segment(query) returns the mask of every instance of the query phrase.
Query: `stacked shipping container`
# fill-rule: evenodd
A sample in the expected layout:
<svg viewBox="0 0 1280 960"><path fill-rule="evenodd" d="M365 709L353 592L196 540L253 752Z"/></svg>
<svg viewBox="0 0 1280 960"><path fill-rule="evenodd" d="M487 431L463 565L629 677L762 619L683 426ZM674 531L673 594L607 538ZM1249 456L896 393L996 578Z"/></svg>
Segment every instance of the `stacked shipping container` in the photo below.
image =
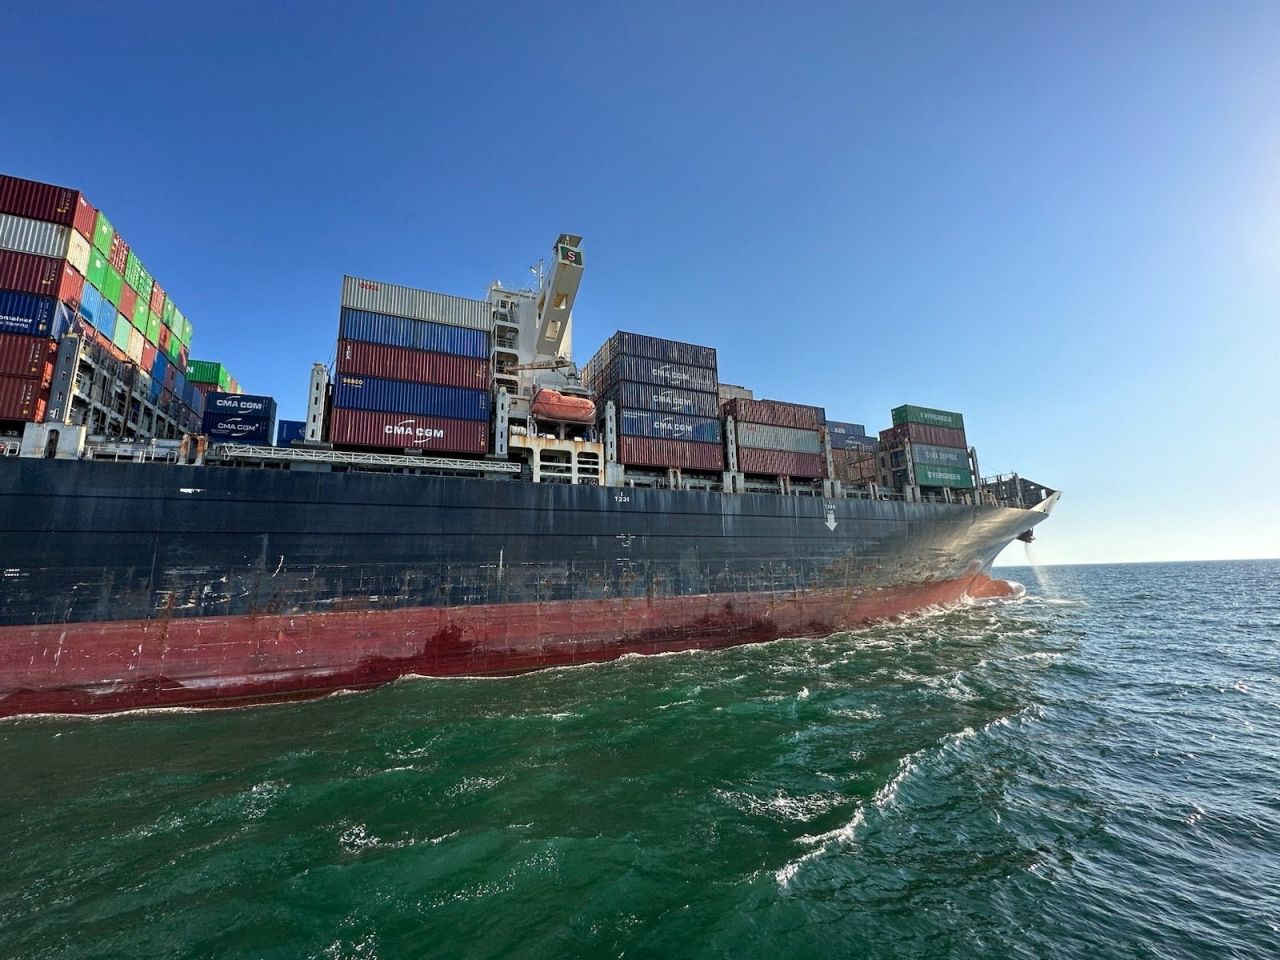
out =
<svg viewBox="0 0 1280 960"><path fill-rule="evenodd" d="M236 393L210 392L205 397L205 408L203 416L203 433L216 441L243 443L259 445L271 445L275 434L276 404L273 398L264 396L253 396Z"/></svg>
<svg viewBox="0 0 1280 960"><path fill-rule="evenodd" d="M757 400L738 397L724 402L724 415L734 417L739 471L745 473L813 479L827 476L820 429L826 418L819 407L768 400Z"/></svg>
<svg viewBox="0 0 1280 960"><path fill-rule="evenodd" d="M718 380L716 351L711 348L619 331L608 339L584 369L585 382L597 395L597 409L602 415L611 400L617 409L618 459L624 465L715 471L724 470L723 436L718 407Z"/></svg>
<svg viewBox="0 0 1280 960"><path fill-rule="evenodd" d="M343 285L334 382L328 424L328 441L341 445L423 449L462 454L485 454L489 448L490 315L488 303L346 276Z"/></svg>
<svg viewBox="0 0 1280 960"><path fill-rule="evenodd" d="M928 487L972 488L974 484L962 414L912 405L902 405L892 411L893 427L881 432L880 437L889 458L889 467L897 473L895 480L899 480L906 469L905 456L908 443L916 486Z"/></svg>
<svg viewBox="0 0 1280 960"><path fill-rule="evenodd" d="M0 174L0 332L56 340L73 330L104 348L120 360L127 360L160 385L152 391L157 402L179 399L189 410L196 406L191 388L183 379L193 327L102 212L94 209L79 191ZM21 419L38 420L43 414L43 402L24 405Z"/></svg>

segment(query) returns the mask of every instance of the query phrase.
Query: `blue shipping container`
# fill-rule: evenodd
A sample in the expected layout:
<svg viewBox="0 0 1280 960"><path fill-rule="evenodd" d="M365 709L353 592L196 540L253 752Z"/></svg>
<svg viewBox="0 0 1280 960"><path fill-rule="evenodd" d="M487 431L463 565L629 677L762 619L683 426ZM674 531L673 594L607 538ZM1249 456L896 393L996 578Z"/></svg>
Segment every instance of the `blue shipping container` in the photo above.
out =
<svg viewBox="0 0 1280 960"><path fill-rule="evenodd" d="M60 338L69 328L73 318L69 308L54 298L37 296L13 291L0 291L0 333L4 333L48 337L52 339Z"/></svg>
<svg viewBox="0 0 1280 960"><path fill-rule="evenodd" d="M644 335L620 331L615 334L616 353L627 356L650 358L713 370L717 368L717 354L714 348Z"/></svg>
<svg viewBox="0 0 1280 960"><path fill-rule="evenodd" d="M100 291L86 281L83 288L79 309L79 316L96 329L100 324L101 309L104 299Z"/></svg>
<svg viewBox="0 0 1280 960"><path fill-rule="evenodd" d="M335 407L390 413L440 417L454 419L488 421L490 412L490 393L486 390L431 385L373 377L339 375L334 382L333 403Z"/></svg>
<svg viewBox="0 0 1280 960"><path fill-rule="evenodd" d="M718 391L717 373L713 370L681 364L630 356L621 356L616 359L619 366L617 379L708 392L716 395ZM609 372L605 372L606 381L612 379Z"/></svg>
<svg viewBox="0 0 1280 960"><path fill-rule="evenodd" d="M873 441L866 437L865 425L838 421L826 420L826 427L833 449L857 449L861 447L873 445Z"/></svg>
<svg viewBox="0 0 1280 960"><path fill-rule="evenodd" d="M218 392L210 391L206 397L206 409L210 412L225 416L237 415L241 416L264 417L274 420L276 415L276 402L272 397Z"/></svg>
<svg viewBox="0 0 1280 960"><path fill-rule="evenodd" d="M99 312L100 321L97 325L99 330L111 338L114 331L118 312L116 307L104 298L101 304Z"/></svg>
<svg viewBox="0 0 1280 960"><path fill-rule="evenodd" d="M623 408L620 412L620 431L621 435L715 443L722 440L721 422L716 419Z"/></svg>
<svg viewBox="0 0 1280 960"><path fill-rule="evenodd" d="M409 319L349 308L343 308L340 317L339 338L347 339L479 359L488 359L490 352L488 332L426 321Z"/></svg>
<svg viewBox="0 0 1280 960"><path fill-rule="evenodd" d="M276 445L284 447L290 446L295 441L301 441L305 439L306 421L286 420L278 421Z"/></svg>
<svg viewBox="0 0 1280 960"><path fill-rule="evenodd" d="M216 412L206 412L203 417L203 432L213 440L240 443L263 445L270 445L274 431L274 420L269 417L257 417L220 414Z"/></svg>

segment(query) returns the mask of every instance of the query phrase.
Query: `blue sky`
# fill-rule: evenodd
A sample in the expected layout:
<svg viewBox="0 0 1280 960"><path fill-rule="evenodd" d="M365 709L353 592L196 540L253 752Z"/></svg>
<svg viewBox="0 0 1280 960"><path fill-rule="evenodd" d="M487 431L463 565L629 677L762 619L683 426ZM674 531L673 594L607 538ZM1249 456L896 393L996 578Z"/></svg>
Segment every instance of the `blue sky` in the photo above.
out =
<svg viewBox="0 0 1280 960"><path fill-rule="evenodd" d="M717 346L724 380L752 385L759 395L824 404L830 417L887 426L889 408L905 401L962 410L985 472L1015 470L1068 492L1037 546L1044 562L1280 556L1280 507L1264 491L1280 474L1280 7L1273 4L605 4L601 5L141 4L34 4L7 15L0 169L81 188L114 222L195 324L193 356L225 360L249 391L276 394L283 416L301 416L310 362L332 356L343 272L480 297L492 278L521 284L561 230L585 236L587 270L575 315L576 354L583 361L614 328L638 330Z"/></svg>

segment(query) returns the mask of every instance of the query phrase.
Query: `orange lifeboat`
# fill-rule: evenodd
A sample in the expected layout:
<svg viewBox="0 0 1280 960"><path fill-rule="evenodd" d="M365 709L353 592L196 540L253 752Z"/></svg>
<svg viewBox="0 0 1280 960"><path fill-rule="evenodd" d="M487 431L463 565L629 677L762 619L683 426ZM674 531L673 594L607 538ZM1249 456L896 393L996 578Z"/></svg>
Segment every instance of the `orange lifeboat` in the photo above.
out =
<svg viewBox="0 0 1280 960"><path fill-rule="evenodd" d="M585 397L563 394L556 390L548 388L540 388L534 396L531 407L534 417L541 421L583 424L592 424L595 420L595 405L593 401Z"/></svg>

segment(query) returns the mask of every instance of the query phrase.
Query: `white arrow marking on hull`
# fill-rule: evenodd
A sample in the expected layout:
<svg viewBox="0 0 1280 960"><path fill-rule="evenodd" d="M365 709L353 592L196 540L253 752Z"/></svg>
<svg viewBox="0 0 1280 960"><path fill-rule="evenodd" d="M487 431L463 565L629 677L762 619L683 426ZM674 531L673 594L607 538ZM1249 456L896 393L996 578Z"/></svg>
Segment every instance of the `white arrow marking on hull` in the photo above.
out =
<svg viewBox="0 0 1280 960"><path fill-rule="evenodd" d="M825 524L830 531L834 531L837 525L833 510L828 510L826 513L826 517Z"/></svg>

